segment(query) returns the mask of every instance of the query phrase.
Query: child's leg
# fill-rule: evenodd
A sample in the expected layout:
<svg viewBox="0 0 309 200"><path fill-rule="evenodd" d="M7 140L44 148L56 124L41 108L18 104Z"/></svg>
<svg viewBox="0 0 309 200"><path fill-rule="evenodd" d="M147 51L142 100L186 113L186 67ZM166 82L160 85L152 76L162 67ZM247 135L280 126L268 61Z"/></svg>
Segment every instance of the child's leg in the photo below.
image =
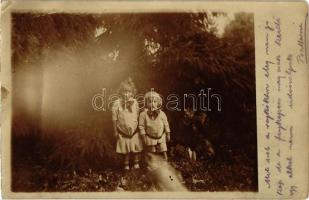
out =
<svg viewBox="0 0 309 200"><path fill-rule="evenodd" d="M127 153L129 154L125 154L124 157L124 168L125 170L129 170L129 157L130 159L129 155L131 154Z"/></svg>
<svg viewBox="0 0 309 200"><path fill-rule="evenodd" d="M139 153L134 153L133 155L133 159L134 167L135 169L139 169L140 168L139 163Z"/></svg>
<svg viewBox="0 0 309 200"><path fill-rule="evenodd" d="M187 149L189 159L191 160L192 158L192 152L189 146Z"/></svg>
<svg viewBox="0 0 309 200"><path fill-rule="evenodd" d="M162 155L165 161L169 160L168 159L167 154L167 147L166 142L162 142L162 143L157 144L156 149L158 151L155 151Z"/></svg>
<svg viewBox="0 0 309 200"><path fill-rule="evenodd" d="M168 159L166 150L165 152L162 152L164 160L167 161Z"/></svg>
<svg viewBox="0 0 309 200"><path fill-rule="evenodd" d="M196 151L194 149L192 152L192 160L195 161L197 160Z"/></svg>

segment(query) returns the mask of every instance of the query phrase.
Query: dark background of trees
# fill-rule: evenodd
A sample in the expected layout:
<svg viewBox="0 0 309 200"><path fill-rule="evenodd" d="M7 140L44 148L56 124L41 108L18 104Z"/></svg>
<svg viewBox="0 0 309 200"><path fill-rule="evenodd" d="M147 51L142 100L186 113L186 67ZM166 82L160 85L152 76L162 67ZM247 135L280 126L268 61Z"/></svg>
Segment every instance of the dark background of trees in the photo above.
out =
<svg viewBox="0 0 309 200"><path fill-rule="evenodd" d="M144 93L153 87L165 97L172 92L181 95L188 92L197 92L201 89L210 88L222 96L222 112L208 112L210 127L208 136L220 152L220 146L225 145L234 151L241 151L248 156L256 171L257 165L256 108L255 101L255 67L254 24L253 13L236 13L234 18L226 27L222 36L217 36L215 21L217 17L226 13L210 12L208 13L179 13L115 14L70 14L16 13L12 15L13 107L12 145L13 155L13 168L18 169L19 165L28 158L43 163L49 163L49 167L57 169L78 168L112 167L117 161L113 148L112 128L110 122L110 112L95 112L91 106L91 97L103 88L108 88L108 92L115 92L121 80L129 76L135 81L139 93ZM166 111L171 123L172 131L177 129L180 113ZM30 89L30 104L23 95ZM93 34L103 26L105 31L100 35ZM56 94L49 97L47 110L44 95ZM51 79L49 73L54 77L63 76L59 81ZM156 47L157 51L150 51Z"/></svg>

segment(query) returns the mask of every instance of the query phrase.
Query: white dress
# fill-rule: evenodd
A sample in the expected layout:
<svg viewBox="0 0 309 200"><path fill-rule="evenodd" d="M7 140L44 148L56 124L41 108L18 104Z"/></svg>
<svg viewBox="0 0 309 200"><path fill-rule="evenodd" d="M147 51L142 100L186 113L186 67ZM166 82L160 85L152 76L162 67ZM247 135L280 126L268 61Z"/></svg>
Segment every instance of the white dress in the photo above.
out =
<svg viewBox="0 0 309 200"><path fill-rule="evenodd" d="M139 110L137 101L134 98L132 101L131 109L125 108L122 104L122 100L119 99L114 102L112 109L112 119L117 122L116 123L117 128L119 135L116 146L116 152L122 154L127 154L131 152L135 153L143 151L143 147L141 138L140 134L137 129L138 123L138 112Z"/></svg>

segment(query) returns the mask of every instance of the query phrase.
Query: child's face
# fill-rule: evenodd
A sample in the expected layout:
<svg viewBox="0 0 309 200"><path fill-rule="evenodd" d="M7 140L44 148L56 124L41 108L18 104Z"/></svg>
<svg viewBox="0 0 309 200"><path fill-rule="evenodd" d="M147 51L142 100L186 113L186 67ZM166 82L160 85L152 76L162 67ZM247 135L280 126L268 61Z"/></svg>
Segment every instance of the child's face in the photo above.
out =
<svg viewBox="0 0 309 200"><path fill-rule="evenodd" d="M159 104L159 100L156 98L152 98L149 100L149 104L150 108L149 109L153 111L158 109L160 105Z"/></svg>
<svg viewBox="0 0 309 200"><path fill-rule="evenodd" d="M132 98L133 94L132 89L129 87L124 87L121 94L122 94L123 99L126 100L130 100Z"/></svg>

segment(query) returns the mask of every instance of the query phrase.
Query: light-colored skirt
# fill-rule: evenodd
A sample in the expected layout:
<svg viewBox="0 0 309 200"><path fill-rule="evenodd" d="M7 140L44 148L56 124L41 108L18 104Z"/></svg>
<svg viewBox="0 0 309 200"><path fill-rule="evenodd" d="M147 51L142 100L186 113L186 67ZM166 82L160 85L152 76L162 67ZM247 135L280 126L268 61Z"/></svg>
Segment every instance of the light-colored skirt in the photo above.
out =
<svg viewBox="0 0 309 200"><path fill-rule="evenodd" d="M148 151L153 152L163 152L167 151L166 136L165 132L160 139L155 139L150 137L146 135L146 141L145 141L147 148Z"/></svg>
<svg viewBox="0 0 309 200"><path fill-rule="evenodd" d="M131 152L133 153L137 153L142 151L143 150L143 146L141 138L139 133L137 133L131 138L129 138L125 137L120 134L118 139L117 140L116 148L116 152L122 154L127 154Z"/></svg>

